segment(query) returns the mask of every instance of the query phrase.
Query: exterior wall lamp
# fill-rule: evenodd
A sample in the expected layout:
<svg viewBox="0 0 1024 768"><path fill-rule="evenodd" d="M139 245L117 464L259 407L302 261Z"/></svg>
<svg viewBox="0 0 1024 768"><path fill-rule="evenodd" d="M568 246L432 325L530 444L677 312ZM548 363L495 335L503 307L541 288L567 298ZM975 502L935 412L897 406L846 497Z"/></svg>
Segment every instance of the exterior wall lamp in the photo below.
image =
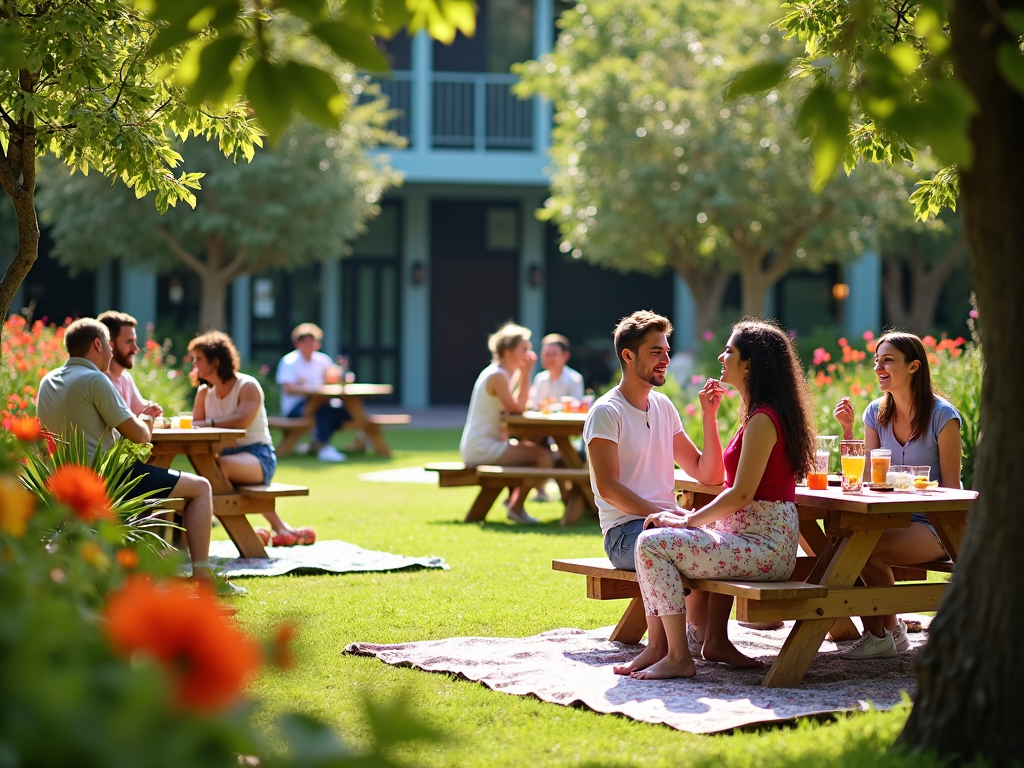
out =
<svg viewBox="0 0 1024 768"><path fill-rule="evenodd" d="M530 266L528 273L528 281L531 286L536 288L541 286L543 281L543 275L541 267L537 263Z"/></svg>
<svg viewBox="0 0 1024 768"><path fill-rule="evenodd" d="M419 286L425 283L426 279L426 268L422 262L416 262L411 265L411 272L410 274L412 285Z"/></svg>

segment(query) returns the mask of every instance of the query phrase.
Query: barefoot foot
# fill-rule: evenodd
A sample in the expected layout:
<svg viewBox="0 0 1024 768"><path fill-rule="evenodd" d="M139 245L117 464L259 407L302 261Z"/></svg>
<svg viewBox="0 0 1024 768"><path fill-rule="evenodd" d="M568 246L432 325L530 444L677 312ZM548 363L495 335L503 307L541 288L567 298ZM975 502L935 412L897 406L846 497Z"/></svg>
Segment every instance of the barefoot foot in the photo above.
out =
<svg viewBox="0 0 1024 768"><path fill-rule="evenodd" d="M692 677L697 673L693 660L688 655L683 659L675 659L666 657L644 669L633 672L630 677L634 679L647 680L665 679L688 678Z"/></svg>
<svg viewBox="0 0 1024 768"><path fill-rule="evenodd" d="M703 648L704 660L725 663L738 669L756 669L764 666L762 662L743 655L728 639L712 643L711 639L706 639Z"/></svg>
<svg viewBox="0 0 1024 768"><path fill-rule="evenodd" d="M621 665L613 667L613 672L618 675L628 676L637 671L642 670L663 659L666 655L667 651L649 646L636 657L627 665Z"/></svg>

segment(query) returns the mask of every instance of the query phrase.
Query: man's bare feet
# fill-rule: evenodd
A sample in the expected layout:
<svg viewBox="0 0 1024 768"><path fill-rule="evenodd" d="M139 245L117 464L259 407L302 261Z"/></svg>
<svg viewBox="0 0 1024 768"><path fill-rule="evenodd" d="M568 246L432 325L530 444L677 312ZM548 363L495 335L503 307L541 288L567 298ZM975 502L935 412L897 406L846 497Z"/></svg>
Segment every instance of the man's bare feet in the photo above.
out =
<svg viewBox="0 0 1024 768"><path fill-rule="evenodd" d="M709 638L704 641L702 652L705 660L725 663L740 669L750 669L764 667L763 663L742 654L727 638L714 642Z"/></svg>
<svg viewBox="0 0 1024 768"><path fill-rule="evenodd" d="M664 649L648 647L636 657L627 665L621 665L613 667L613 672L618 675L630 676L632 673L642 670L663 659L668 652Z"/></svg>
<svg viewBox="0 0 1024 768"><path fill-rule="evenodd" d="M693 677L696 673L694 662L687 652L686 657L674 659L668 656L644 669L631 673L630 677L634 679L645 680L686 678Z"/></svg>

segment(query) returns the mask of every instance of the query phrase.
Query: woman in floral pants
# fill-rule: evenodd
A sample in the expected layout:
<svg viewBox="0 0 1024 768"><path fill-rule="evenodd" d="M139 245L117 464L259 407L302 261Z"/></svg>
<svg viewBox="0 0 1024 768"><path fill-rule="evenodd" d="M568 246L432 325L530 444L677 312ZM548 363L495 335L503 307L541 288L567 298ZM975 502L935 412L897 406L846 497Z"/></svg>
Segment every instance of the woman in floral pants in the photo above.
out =
<svg viewBox="0 0 1024 768"><path fill-rule="evenodd" d="M741 426L723 453L727 488L711 503L689 516L665 512L650 516L636 543L637 575L648 620L648 646L634 661L614 670L643 680L694 676L693 655L739 667L759 666L734 648L727 635L732 596L696 592L684 601L683 577L776 581L788 579L796 565L799 530L795 499L796 477L805 475L813 460L813 427L809 397L800 362L789 338L774 325L757 321L738 322L719 360L722 364L721 382L739 390L743 404Z"/></svg>

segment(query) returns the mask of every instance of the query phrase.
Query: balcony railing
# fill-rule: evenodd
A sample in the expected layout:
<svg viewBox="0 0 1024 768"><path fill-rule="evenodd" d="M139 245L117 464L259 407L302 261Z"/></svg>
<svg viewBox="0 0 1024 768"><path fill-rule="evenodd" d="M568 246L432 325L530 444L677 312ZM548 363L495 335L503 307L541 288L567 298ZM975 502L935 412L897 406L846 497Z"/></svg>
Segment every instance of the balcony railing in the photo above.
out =
<svg viewBox="0 0 1024 768"><path fill-rule="evenodd" d="M482 151L498 149L530 151L534 149L534 100L521 100L512 93L511 88L519 79L511 74L430 72L430 88L431 100L430 143L432 148ZM378 80L381 90L390 100L391 107L401 113L388 127L410 140L410 146L414 146L413 125L415 121L413 91L413 72L394 72L392 77Z"/></svg>

